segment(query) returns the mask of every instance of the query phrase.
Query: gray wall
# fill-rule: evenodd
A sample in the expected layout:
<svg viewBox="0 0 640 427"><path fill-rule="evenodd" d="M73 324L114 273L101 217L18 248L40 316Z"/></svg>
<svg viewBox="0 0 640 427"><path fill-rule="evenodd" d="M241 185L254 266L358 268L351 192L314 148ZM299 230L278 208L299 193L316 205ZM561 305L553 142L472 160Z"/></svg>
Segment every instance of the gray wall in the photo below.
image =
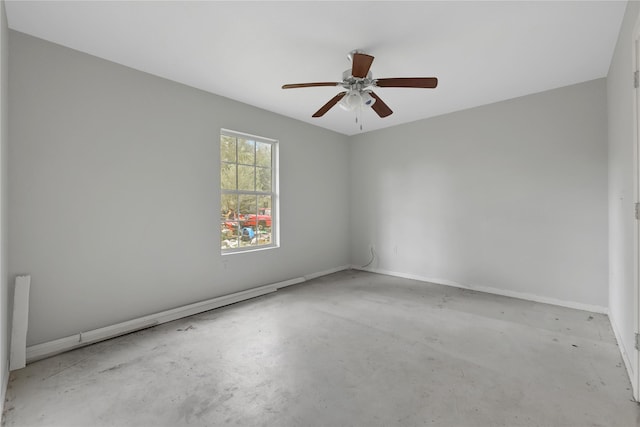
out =
<svg viewBox="0 0 640 427"><path fill-rule="evenodd" d="M630 375L635 380L638 370L636 353L634 349L634 334L635 330L634 306L637 302L634 287L634 205L636 198L634 187L634 106L634 91L632 85L633 59L633 30L640 13L640 3L629 1L607 79L609 160L609 260L610 264L609 289L609 315L619 337L621 349L628 356Z"/></svg>
<svg viewBox="0 0 640 427"><path fill-rule="evenodd" d="M437 282L487 288L574 304L607 307L607 136L605 79L592 81L357 136L351 140L351 262L361 266L370 259L370 245L374 245L378 257L371 267L379 271L396 272Z"/></svg>
<svg viewBox="0 0 640 427"><path fill-rule="evenodd" d="M9 272L32 274L28 343L32 345L182 305L348 264L348 216L335 213L336 206L348 206L348 147L344 136L150 75L12 31L10 35L10 111ZM219 239L219 128L226 128L280 140L280 187L281 245L279 249L221 257Z"/></svg>
<svg viewBox="0 0 640 427"><path fill-rule="evenodd" d="M10 32L11 63L9 235L9 273L33 275L28 345L46 341L239 290L349 264L366 264L373 244L378 256L372 267L447 283L487 288L595 307L607 307L607 168L605 83L602 79L349 138L133 70L16 32ZM272 251L221 257L219 251L218 131L223 127L281 140L281 248Z"/></svg>
<svg viewBox="0 0 640 427"><path fill-rule="evenodd" d="M7 152L9 135L8 130L8 41L9 32L6 17L4 0L0 0L0 386L2 390L0 398L4 397L5 388L8 378L9 319L7 259L7 190L8 184Z"/></svg>

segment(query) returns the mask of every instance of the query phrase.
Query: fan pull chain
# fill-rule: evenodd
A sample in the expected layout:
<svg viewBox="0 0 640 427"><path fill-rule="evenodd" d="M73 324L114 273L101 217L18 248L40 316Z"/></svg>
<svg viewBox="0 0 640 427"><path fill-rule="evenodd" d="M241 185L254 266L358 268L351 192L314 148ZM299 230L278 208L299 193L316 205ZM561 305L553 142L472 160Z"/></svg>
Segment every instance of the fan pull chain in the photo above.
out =
<svg viewBox="0 0 640 427"><path fill-rule="evenodd" d="M359 124L360 131L362 131L363 130L361 114L362 114L362 107L361 107L356 110L355 124L356 122L357 126Z"/></svg>

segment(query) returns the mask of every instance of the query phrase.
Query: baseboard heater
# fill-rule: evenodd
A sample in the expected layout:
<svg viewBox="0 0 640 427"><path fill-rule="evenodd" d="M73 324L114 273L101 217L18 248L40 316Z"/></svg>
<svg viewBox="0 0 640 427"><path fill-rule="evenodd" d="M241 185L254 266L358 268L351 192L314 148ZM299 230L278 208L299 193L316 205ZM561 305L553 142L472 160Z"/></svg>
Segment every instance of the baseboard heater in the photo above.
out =
<svg viewBox="0 0 640 427"><path fill-rule="evenodd" d="M29 363L55 355L60 353L133 332L228 305L277 291L279 289L306 281L316 277L347 269L348 265L324 272L296 278L227 295L146 316L132 320L101 328L79 333L74 335L27 347L26 352L26 362Z"/></svg>

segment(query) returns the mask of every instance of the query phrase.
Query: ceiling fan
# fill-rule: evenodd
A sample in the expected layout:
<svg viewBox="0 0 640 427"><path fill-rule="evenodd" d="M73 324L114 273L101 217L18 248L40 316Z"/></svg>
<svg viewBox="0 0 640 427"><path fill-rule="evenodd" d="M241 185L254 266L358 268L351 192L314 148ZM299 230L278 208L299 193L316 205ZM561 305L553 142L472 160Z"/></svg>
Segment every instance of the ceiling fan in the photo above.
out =
<svg viewBox="0 0 640 427"><path fill-rule="evenodd" d="M438 83L438 79L434 77L384 78L374 79L370 70L374 57L357 51L353 51L347 56L352 63L352 68L344 71L342 82L323 82L288 84L283 85L282 89L329 86L341 86L347 90L339 93L330 100L311 116L315 118L321 117L337 104L347 110L355 110L370 106L382 119L394 113L369 87L394 88L435 88Z"/></svg>

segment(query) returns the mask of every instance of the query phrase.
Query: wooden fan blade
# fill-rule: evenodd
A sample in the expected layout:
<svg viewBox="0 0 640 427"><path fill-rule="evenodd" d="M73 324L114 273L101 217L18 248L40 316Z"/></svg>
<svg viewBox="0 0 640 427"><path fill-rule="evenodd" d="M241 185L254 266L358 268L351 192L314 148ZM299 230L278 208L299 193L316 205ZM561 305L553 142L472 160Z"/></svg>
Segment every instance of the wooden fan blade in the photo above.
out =
<svg viewBox="0 0 640 427"><path fill-rule="evenodd" d="M323 116L326 112L327 112L334 106L345 96L347 92L343 91L338 94L329 101L323 106L315 113L311 116L315 118Z"/></svg>
<svg viewBox="0 0 640 427"><path fill-rule="evenodd" d="M386 117L392 114L394 112L373 92L369 92L370 95L376 100L371 106L372 109L382 118Z"/></svg>
<svg viewBox="0 0 640 427"><path fill-rule="evenodd" d="M317 82L313 83L304 83L290 84L286 84L282 86L282 89L300 88L309 87L314 87L333 86L337 86L341 84L342 83L336 82Z"/></svg>
<svg viewBox="0 0 640 427"><path fill-rule="evenodd" d="M372 56L360 53L354 53L352 61L352 76L358 78L365 78L367 75L374 59L374 57Z"/></svg>
<svg viewBox="0 0 640 427"><path fill-rule="evenodd" d="M437 87L438 79L434 77L417 77L415 78L383 78L375 80L375 86L380 87L394 87L417 88L433 88Z"/></svg>

